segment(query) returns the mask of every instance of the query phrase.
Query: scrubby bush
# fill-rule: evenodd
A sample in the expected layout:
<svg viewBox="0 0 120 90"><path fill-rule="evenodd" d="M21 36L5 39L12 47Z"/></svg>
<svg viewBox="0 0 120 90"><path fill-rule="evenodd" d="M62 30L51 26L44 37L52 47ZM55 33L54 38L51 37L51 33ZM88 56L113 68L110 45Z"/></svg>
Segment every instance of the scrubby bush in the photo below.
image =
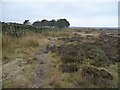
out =
<svg viewBox="0 0 120 90"><path fill-rule="evenodd" d="M82 70L82 74L84 78L88 80L91 84L96 85L99 87L110 87L110 84L113 79L113 76L111 75L112 74L107 71L103 69L98 69L94 67L85 66L87 67L83 67ZM104 84L103 85L103 83L104 83Z"/></svg>
<svg viewBox="0 0 120 90"><path fill-rule="evenodd" d="M63 63L62 62L61 67L62 72L71 73L79 71L77 70L79 69L77 64L73 63Z"/></svg>
<svg viewBox="0 0 120 90"><path fill-rule="evenodd" d="M99 45L109 59L110 61L114 63L114 62L118 62L119 60L118 50L119 48L118 37L111 36L104 33L101 33L99 39L93 44Z"/></svg>
<svg viewBox="0 0 120 90"><path fill-rule="evenodd" d="M81 59L74 56L66 55L67 56L62 56L61 59L62 62L65 63L80 63L81 60L79 60Z"/></svg>
<svg viewBox="0 0 120 90"><path fill-rule="evenodd" d="M112 75L110 73L103 69L98 69L94 67L90 67L86 66L88 67L83 67L82 70L82 75L85 77L89 77L87 76L92 77L101 79L112 80L113 79Z"/></svg>
<svg viewBox="0 0 120 90"><path fill-rule="evenodd" d="M79 46L73 45L63 45L59 47L58 47L57 51L60 55L61 59L61 68L63 72L72 73L73 72L77 72L79 68L79 63L83 62L82 61L80 50Z"/></svg>

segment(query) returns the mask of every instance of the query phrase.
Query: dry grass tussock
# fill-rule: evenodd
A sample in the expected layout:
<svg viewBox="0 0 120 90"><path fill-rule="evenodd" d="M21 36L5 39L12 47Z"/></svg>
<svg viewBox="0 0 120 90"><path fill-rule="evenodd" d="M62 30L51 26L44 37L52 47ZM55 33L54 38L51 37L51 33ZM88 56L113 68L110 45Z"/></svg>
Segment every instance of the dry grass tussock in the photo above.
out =
<svg viewBox="0 0 120 90"><path fill-rule="evenodd" d="M8 35L4 35L2 38L2 51L4 52L5 51L9 53L13 52L16 45L15 40L16 39Z"/></svg>
<svg viewBox="0 0 120 90"><path fill-rule="evenodd" d="M39 46L38 38L35 36L25 36L21 38L20 41L20 45L23 47L35 47Z"/></svg>
<svg viewBox="0 0 120 90"><path fill-rule="evenodd" d="M48 41L47 40L44 36L45 35L33 33L28 33L28 34L20 38L19 41L20 45L22 45L22 47L40 47L45 45L45 43L46 45Z"/></svg>

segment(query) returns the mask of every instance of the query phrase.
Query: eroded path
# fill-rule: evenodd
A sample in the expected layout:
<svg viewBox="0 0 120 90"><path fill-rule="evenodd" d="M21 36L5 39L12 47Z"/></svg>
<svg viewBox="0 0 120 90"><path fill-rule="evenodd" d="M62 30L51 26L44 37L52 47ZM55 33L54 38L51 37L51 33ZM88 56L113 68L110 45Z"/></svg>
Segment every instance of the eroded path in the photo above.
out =
<svg viewBox="0 0 120 90"><path fill-rule="evenodd" d="M43 52L37 55L36 56L36 57L39 61L37 67L36 68L36 72L35 70L36 74L36 79L34 85L31 87L37 88L41 88L45 87L44 83L45 75L46 72L45 67L48 62L47 56L48 58L48 53L44 52Z"/></svg>

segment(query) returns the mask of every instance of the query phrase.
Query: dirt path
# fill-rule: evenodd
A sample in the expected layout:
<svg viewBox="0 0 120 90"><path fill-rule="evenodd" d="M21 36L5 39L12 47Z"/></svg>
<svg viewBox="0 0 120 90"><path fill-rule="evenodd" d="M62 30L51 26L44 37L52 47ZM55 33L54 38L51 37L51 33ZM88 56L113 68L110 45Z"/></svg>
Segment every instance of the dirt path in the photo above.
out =
<svg viewBox="0 0 120 90"><path fill-rule="evenodd" d="M48 61L47 60L48 54L44 52L39 55L36 55L36 57L39 61L39 62L36 69L36 79L34 85L31 87L38 88L42 88L46 85L44 85L45 73L46 69L45 71L45 63L46 65Z"/></svg>
<svg viewBox="0 0 120 90"><path fill-rule="evenodd" d="M38 63L34 72L36 73L33 75L36 75L32 77L36 79L33 80L35 80L33 84L29 84L28 87L33 88L40 88L44 87L44 83L42 82L44 82L45 74L47 71L45 68L48 63L49 63L48 60L48 53L44 50L40 50L42 51L38 54L31 54L36 57L38 61ZM19 77L19 74L24 71L26 67L31 65L27 64L27 61L26 60L28 59L18 58L16 60L12 61L11 62L6 64L2 66L3 68L3 74L2 74L4 78L3 81L9 80L13 78L15 76ZM28 79L25 78L27 81ZM16 79L15 81L17 82ZM23 77L24 78L24 74ZM1 83L1 79L0 81Z"/></svg>

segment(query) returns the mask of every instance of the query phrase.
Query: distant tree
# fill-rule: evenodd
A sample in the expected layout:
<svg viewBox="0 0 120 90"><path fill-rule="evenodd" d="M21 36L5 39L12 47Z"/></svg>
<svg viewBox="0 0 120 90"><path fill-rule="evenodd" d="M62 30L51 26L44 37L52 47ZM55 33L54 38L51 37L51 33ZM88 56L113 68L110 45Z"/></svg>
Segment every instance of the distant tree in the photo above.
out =
<svg viewBox="0 0 120 90"><path fill-rule="evenodd" d="M65 23L64 22L65 27L69 27L70 25L69 21L68 21L65 19L63 19Z"/></svg>
<svg viewBox="0 0 120 90"><path fill-rule="evenodd" d="M65 28L69 27L70 23L65 19L58 19L56 25L58 28Z"/></svg>
<svg viewBox="0 0 120 90"><path fill-rule="evenodd" d="M52 19L53 20L49 21L49 26L54 28L55 26L56 28L56 20Z"/></svg>
<svg viewBox="0 0 120 90"><path fill-rule="evenodd" d="M28 25L30 24L29 20L25 20L23 23L23 24Z"/></svg>
<svg viewBox="0 0 120 90"><path fill-rule="evenodd" d="M41 21L35 21L35 23L34 21L32 25L36 26L37 27L41 27L42 26Z"/></svg>
<svg viewBox="0 0 120 90"><path fill-rule="evenodd" d="M52 25L52 21L48 21L47 24L50 28L51 27L54 25Z"/></svg>
<svg viewBox="0 0 120 90"><path fill-rule="evenodd" d="M41 21L41 25L44 26L48 26L48 20L44 19Z"/></svg>

